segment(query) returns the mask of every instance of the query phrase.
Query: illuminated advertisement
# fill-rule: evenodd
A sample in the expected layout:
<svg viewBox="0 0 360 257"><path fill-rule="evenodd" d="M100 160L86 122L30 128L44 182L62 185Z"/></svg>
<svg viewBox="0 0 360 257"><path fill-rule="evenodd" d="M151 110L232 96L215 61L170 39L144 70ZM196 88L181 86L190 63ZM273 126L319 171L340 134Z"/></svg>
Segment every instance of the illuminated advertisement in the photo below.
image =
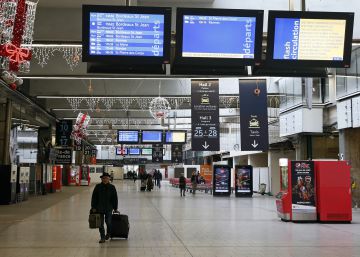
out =
<svg viewBox="0 0 360 257"><path fill-rule="evenodd" d="M251 193L252 191L252 167L250 166L237 166L235 172L235 179L236 193Z"/></svg>
<svg viewBox="0 0 360 257"><path fill-rule="evenodd" d="M299 18L275 18L275 26L273 59L284 60L308 60L331 61L342 61L344 57L345 31L346 27L346 20L336 19L321 19Z"/></svg>
<svg viewBox="0 0 360 257"><path fill-rule="evenodd" d="M226 166L216 166L215 164L214 169L214 194L220 194L229 195L230 193L230 167Z"/></svg>

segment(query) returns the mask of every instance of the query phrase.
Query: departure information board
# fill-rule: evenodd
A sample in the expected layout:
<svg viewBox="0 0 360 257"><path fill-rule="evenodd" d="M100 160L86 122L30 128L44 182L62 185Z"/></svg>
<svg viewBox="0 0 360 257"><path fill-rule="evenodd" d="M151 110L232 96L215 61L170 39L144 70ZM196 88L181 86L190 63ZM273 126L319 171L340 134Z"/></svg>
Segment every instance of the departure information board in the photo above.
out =
<svg viewBox="0 0 360 257"><path fill-rule="evenodd" d="M132 155L140 155L140 149L138 148L130 148L129 150L129 154Z"/></svg>
<svg viewBox="0 0 360 257"><path fill-rule="evenodd" d="M123 130L118 130L118 143L138 143L139 139L139 131Z"/></svg>
<svg viewBox="0 0 360 257"><path fill-rule="evenodd" d="M162 57L164 48L164 15L158 14L146 14L124 13L112 13L90 12L89 55L122 56Z"/></svg>
<svg viewBox="0 0 360 257"><path fill-rule="evenodd" d="M185 143L186 141L186 132L184 131L168 131L166 132L165 141L167 143Z"/></svg>
<svg viewBox="0 0 360 257"><path fill-rule="evenodd" d="M284 60L303 60L336 61L342 61L344 57L345 31L346 27L346 20L336 19L321 19L299 18L276 18L275 23L274 44L273 59Z"/></svg>
<svg viewBox="0 0 360 257"><path fill-rule="evenodd" d="M224 58L247 58L254 59L255 39L256 17L242 17L220 16L214 16L184 15L183 22L183 45L182 56L185 57Z"/></svg>
<svg viewBox="0 0 360 257"><path fill-rule="evenodd" d="M145 143L161 143L162 141L162 131L147 131L143 130L142 133L142 142Z"/></svg>

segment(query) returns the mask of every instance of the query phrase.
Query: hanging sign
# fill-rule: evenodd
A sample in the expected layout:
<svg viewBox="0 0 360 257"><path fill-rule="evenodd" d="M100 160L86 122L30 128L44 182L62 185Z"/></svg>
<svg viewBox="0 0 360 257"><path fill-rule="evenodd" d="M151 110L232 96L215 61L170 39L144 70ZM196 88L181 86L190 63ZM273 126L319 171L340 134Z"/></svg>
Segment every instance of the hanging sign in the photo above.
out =
<svg viewBox="0 0 360 257"><path fill-rule="evenodd" d="M92 151L93 147L92 145L84 145L84 155L89 156L91 156Z"/></svg>
<svg viewBox="0 0 360 257"><path fill-rule="evenodd" d="M55 164L71 164L72 162L72 149L70 148L56 148L55 151L56 156L55 159Z"/></svg>
<svg viewBox="0 0 360 257"><path fill-rule="evenodd" d="M59 146L71 146L72 142L71 141L72 125L72 121L70 120L62 120L56 123L56 145Z"/></svg>
<svg viewBox="0 0 360 257"><path fill-rule="evenodd" d="M241 139L241 151L268 151L268 126L267 105L267 101L266 80L239 80L240 104L240 117Z"/></svg>
<svg viewBox="0 0 360 257"><path fill-rule="evenodd" d="M82 151L82 141L80 141L74 140L74 148L73 146L74 150L75 151Z"/></svg>
<svg viewBox="0 0 360 257"><path fill-rule="evenodd" d="M220 134L219 125L219 80L191 80L191 110L192 132L192 151L219 151L220 149L219 132Z"/></svg>
<svg viewBox="0 0 360 257"><path fill-rule="evenodd" d="M171 159L172 163L182 163L183 161L183 153L182 148L183 144L172 144L171 147Z"/></svg>
<svg viewBox="0 0 360 257"><path fill-rule="evenodd" d="M155 163L162 163L163 161L163 145L161 144L153 144L152 147L152 162Z"/></svg>

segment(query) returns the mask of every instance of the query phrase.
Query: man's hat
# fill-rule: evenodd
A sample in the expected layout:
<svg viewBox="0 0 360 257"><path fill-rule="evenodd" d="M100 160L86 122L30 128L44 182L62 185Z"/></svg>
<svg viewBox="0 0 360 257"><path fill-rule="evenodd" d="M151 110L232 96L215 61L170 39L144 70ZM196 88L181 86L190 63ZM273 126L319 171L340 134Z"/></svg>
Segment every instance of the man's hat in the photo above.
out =
<svg viewBox="0 0 360 257"><path fill-rule="evenodd" d="M102 178L106 176L110 178L111 177L109 173L105 172L103 172L103 174L99 177Z"/></svg>

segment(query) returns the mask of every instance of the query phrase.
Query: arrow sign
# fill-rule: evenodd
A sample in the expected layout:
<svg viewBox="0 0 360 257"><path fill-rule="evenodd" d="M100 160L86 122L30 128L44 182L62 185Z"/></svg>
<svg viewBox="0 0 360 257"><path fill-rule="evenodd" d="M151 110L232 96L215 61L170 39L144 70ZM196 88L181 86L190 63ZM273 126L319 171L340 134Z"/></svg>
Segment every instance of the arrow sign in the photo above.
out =
<svg viewBox="0 0 360 257"><path fill-rule="evenodd" d="M204 145L201 145L205 148L203 149L207 149L210 145L207 144L207 142L206 140Z"/></svg>
<svg viewBox="0 0 360 257"><path fill-rule="evenodd" d="M251 144L255 149L259 144L254 140L253 144Z"/></svg>

